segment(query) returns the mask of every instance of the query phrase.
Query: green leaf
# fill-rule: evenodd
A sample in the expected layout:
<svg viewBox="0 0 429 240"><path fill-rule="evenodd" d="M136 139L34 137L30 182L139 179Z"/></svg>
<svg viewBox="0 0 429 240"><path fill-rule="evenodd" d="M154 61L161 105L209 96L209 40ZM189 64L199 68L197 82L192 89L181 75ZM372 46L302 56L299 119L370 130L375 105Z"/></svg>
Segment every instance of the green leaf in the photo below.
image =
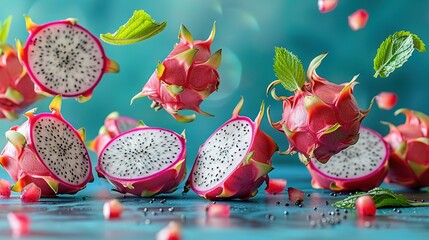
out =
<svg viewBox="0 0 429 240"><path fill-rule="evenodd" d="M402 66L408 59L412 54L415 49L421 52L426 51L425 46L423 42L418 36L407 31L399 31L390 36L385 40L381 44L374 59L374 68L375 72L374 77L376 78L379 76L385 78L396 69Z"/></svg>
<svg viewBox="0 0 429 240"><path fill-rule="evenodd" d="M8 35L10 27L11 22L12 20L12 16L10 16L6 18L6 20L2 23L0 20L0 43L6 43L6 42Z"/></svg>
<svg viewBox="0 0 429 240"><path fill-rule="evenodd" d="M305 82L305 73L302 64L298 58L293 54L284 48L275 47L275 52L274 65L273 65L276 77L280 80L280 82L286 89L290 91L294 91L298 89L301 89Z"/></svg>
<svg viewBox="0 0 429 240"><path fill-rule="evenodd" d="M101 34L100 37L105 42L116 45L123 45L132 44L149 38L154 36L159 33L165 28L167 24L166 22L158 23L153 20L150 15L143 10L136 10L131 18L114 33L112 35L111 33Z"/></svg>
<svg viewBox="0 0 429 240"><path fill-rule="evenodd" d="M391 190L384 188L378 187L366 192L360 192L350 196L333 204L334 207L341 208L355 208L355 202L358 197L365 195L369 195L372 197L377 208L396 207L412 207L425 206L429 206L429 203L418 202L412 201L407 199L404 195L395 193Z"/></svg>

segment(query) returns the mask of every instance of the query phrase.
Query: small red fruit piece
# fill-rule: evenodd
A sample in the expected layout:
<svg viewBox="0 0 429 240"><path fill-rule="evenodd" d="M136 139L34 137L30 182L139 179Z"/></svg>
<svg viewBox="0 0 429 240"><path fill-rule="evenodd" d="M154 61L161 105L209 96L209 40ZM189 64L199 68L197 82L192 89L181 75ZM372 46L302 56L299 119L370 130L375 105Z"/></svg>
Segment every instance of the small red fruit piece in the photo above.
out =
<svg viewBox="0 0 429 240"><path fill-rule="evenodd" d="M114 199L104 203L103 210L103 214L105 219L109 220L113 219L117 219L120 218L121 214L122 214L123 210L122 204L116 199Z"/></svg>
<svg viewBox="0 0 429 240"><path fill-rule="evenodd" d="M268 194L278 194L284 191L286 187L287 183L287 181L283 179L270 179L268 185L266 189L265 189Z"/></svg>
<svg viewBox="0 0 429 240"><path fill-rule="evenodd" d="M356 210L359 216L374 216L376 213L376 206L371 196L367 195L365 195L357 198L355 204Z"/></svg>
<svg viewBox="0 0 429 240"><path fill-rule="evenodd" d="M168 225L159 231L156 236L156 240L180 240L181 238L181 226L177 223L173 221L171 221Z"/></svg>
<svg viewBox="0 0 429 240"><path fill-rule="evenodd" d="M295 204L298 204L304 201L304 192L298 189L291 187L289 187L288 190L288 196L290 201Z"/></svg>
<svg viewBox="0 0 429 240"><path fill-rule="evenodd" d="M11 192L11 185L9 181L0 178L0 198L10 198Z"/></svg>
<svg viewBox="0 0 429 240"><path fill-rule="evenodd" d="M375 99L379 108L382 109L389 110L393 108L396 105L398 98L397 94L392 92L382 92L378 94Z"/></svg>
<svg viewBox="0 0 429 240"><path fill-rule="evenodd" d="M225 218L229 218L230 214L230 207L228 204L214 203L210 204L206 207L206 215L209 217Z"/></svg>
<svg viewBox="0 0 429 240"><path fill-rule="evenodd" d="M326 13L331 11L335 9L338 3L338 0L318 0L318 7L320 12L322 13Z"/></svg>
<svg viewBox="0 0 429 240"><path fill-rule="evenodd" d="M350 28L354 31L364 28L367 23L369 15L366 10L362 9L360 9L356 11L348 17L348 21Z"/></svg>
<svg viewBox="0 0 429 240"><path fill-rule="evenodd" d="M21 198L21 202L27 203L32 202L38 202L41 196L41 190L38 186L33 183L29 183L31 184L26 185L23 190L20 197Z"/></svg>
<svg viewBox="0 0 429 240"><path fill-rule="evenodd" d="M26 214L22 213L14 212L9 212L7 216L9 224L11 228L13 236L23 236L28 234L30 229L30 219Z"/></svg>

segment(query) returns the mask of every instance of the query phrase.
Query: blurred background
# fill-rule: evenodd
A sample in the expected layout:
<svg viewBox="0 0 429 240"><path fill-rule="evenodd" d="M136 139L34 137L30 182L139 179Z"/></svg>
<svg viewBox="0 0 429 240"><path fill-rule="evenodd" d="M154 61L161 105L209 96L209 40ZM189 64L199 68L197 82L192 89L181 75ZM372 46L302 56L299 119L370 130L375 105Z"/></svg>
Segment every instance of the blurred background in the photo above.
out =
<svg viewBox="0 0 429 240"><path fill-rule="evenodd" d="M381 91L395 91L399 97L397 107L389 111L378 109L375 105L363 124L385 135L389 129L379 121L387 121L398 124L404 121L404 116L394 116L394 109L405 107L429 113L427 87L428 66L429 54L416 51L407 63L385 79L373 78L373 59L380 44L388 35L400 30L407 30L418 35L424 42L429 43L429 1L423 0L403 1L379 0L341 0L334 11L323 14L318 11L317 0L296 1L292 0L248 1L230 0L158 0L154 1L84 0L63 1L53 0L0 0L0 19L14 15L8 41L13 44L15 38L24 41L28 37L22 15L27 14L38 24L73 17L97 36L102 33L113 32L130 18L134 10L143 9L159 22L168 21L166 29L151 39L128 46L115 46L103 43L107 55L119 63L121 69L119 74L106 74L94 92L93 98L82 105L73 99L64 99L62 111L64 117L77 128L86 127L88 140L95 137L107 114L117 110L123 115L143 120L147 125L163 127L179 132L186 128L187 139L188 167L192 165L200 145L224 122L230 118L232 110L242 95L246 100L241 114L254 118L262 101L271 106L271 113L274 120L281 119L282 104L265 95L266 86L275 79L273 68L274 46L286 47L299 57L306 69L312 58L326 51L330 52L318 70L319 75L336 83L348 82L358 73L360 84L355 87L355 95L361 108L367 109L371 99ZM149 107L151 102L148 98L139 99L130 107L130 99L139 92L154 70L157 63L165 58L178 40L177 36L180 24L184 24L196 39L207 39L214 21L218 22L216 36L212 46L212 51L223 48L223 61L219 70L221 78L220 88L202 103L202 109L216 116L210 117L198 115L196 121L185 124L177 122L163 110L156 112ZM347 17L361 7L369 12L369 21L364 29L353 31L348 26ZM271 128L265 116L261 128L276 140L281 150L287 150L288 144L283 134ZM282 156L275 154L273 158L273 166L299 164L297 156ZM26 120L24 116L15 121L0 120L0 133ZM47 111L50 97L34 105L41 111ZM5 146L6 138L0 134L0 146ZM5 171L0 170L0 177L9 179ZM91 153L93 166L97 161L95 154ZM277 91L283 95L291 95L287 91Z"/></svg>

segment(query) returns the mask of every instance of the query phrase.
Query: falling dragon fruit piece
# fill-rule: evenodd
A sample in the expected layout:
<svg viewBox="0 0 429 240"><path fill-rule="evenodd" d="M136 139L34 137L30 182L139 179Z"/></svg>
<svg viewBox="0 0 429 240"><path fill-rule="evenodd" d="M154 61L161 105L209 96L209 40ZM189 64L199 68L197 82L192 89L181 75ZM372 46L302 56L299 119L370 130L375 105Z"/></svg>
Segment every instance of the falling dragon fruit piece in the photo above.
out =
<svg viewBox="0 0 429 240"><path fill-rule="evenodd" d="M339 0L318 0L318 7L320 12L322 13L326 13L332 11L337 7L338 1Z"/></svg>
<svg viewBox="0 0 429 240"><path fill-rule="evenodd" d="M380 92L375 98L377 104L380 109L389 110L391 110L396 104L398 100L398 97L396 93L390 92Z"/></svg>
<svg viewBox="0 0 429 240"><path fill-rule="evenodd" d="M10 198L11 192L11 183L8 181L4 179L0 178L0 198Z"/></svg>
<svg viewBox="0 0 429 240"><path fill-rule="evenodd" d="M260 129L260 122L263 116L264 104L262 104L259 114L254 121L244 116L239 116L240 111L244 102L242 97L234 110L231 119L226 122L213 133L200 148L191 172L186 184L184 193L191 189L202 197L209 199L231 199L235 198L248 199L256 195L260 186L263 182L268 180L267 174L273 169L271 165L271 157L278 149L277 145L272 138Z"/></svg>
<svg viewBox="0 0 429 240"><path fill-rule="evenodd" d="M21 200L21 202L27 203L34 202L38 202L41 196L41 190L38 186L33 183L31 183L27 185L23 188L20 198Z"/></svg>
<svg viewBox="0 0 429 240"><path fill-rule="evenodd" d="M0 156L0 162L15 183L12 188L13 191L21 192L25 186L31 183L35 183L41 190L43 196L53 196L57 194L73 194L85 188L86 184L93 180L89 155L84 144L85 133L84 129L75 130L62 116L60 112L61 104L61 96L56 96L52 101L49 107L52 113L45 113L35 114L35 109L31 110L24 114L29 119L19 126L15 126L6 132L6 137L8 141Z"/></svg>
<svg viewBox="0 0 429 240"><path fill-rule="evenodd" d="M77 24L77 20L71 18L60 21L51 22L41 25L35 25L29 17L25 15L26 27L30 34L24 46L17 40L18 55L21 62L34 82L36 92L48 95L60 95L64 97L75 97L79 102L84 102L90 99L94 89L98 84L104 73L111 72L119 72L118 64L106 57L104 50L99 40L86 29Z"/></svg>
<svg viewBox="0 0 429 240"><path fill-rule="evenodd" d="M338 85L327 80L317 75L316 70L327 53L321 54L311 61L307 71L307 77L311 82L306 82L301 63L295 56L283 48L276 48L275 67L276 74L279 79L271 83L267 88L267 92L271 90L271 94L275 100L283 101L283 112L281 121L273 123L268 111L268 118L272 127L284 133L289 142L289 148L284 154L299 152L304 155L306 159L315 158L320 162L325 163L334 155L344 149L358 142L360 124L369 111L360 109L353 95L353 88L356 84L357 75L348 83ZM284 55L288 55L301 65L301 69L295 73L300 76L301 83L288 88L288 90L294 91L294 95L289 97L283 97L277 96L274 86L281 83L284 84L281 73L289 70L284 68ZM307 164L308 160L303 163Z"/></svg>
<svg viewBox="0 0 429 240"><path fill-rule="evenodd" d="M108 142L113 138L125 132L134 128L138 126L138 121L129 117L124 116L120 116L118 112L111 112L106 118L103 126L99 129L99 133L97 137L88 143L89 149L95 152L98 156Z"/></svg>
<svg viewBox="0 0 429 240"><path fill-rule="evenodd" d="M285 190L287 183L288 182L284 179L276 179L270 178L268 184L267 188L265 189L266 193L271 194L273 195L282 193Z"/></svg>
<svg viewBox="0 0 429 240"><path fill-rule="evenodd" d="M150 197L158 194L174 192L179 184L184 179L186 172L186 156L185 133L180 135L170 130L156 127L148 127L140 123L137 127L121 134L110 140L99 154L98 163L95 169L100 177L105 178L116 187L116 190L122 193L129 193L143 197Z"/></svg>
<svg viewBox="0 0 429 240"><path fill-rule="evenodd" d="M387 183L394 184L410 188L428 187L429 185L429 117L421 112L405 109L400 109L395 112L395 116L401 113L406 116L406 122L397 126L389 123L385 123L390 127L390 133L385 136L384 138L389 144L392 150L389 159L389 170L385 180Z"/></svg>
<svg viewBox="0 0 429 240"><path fill-rule="evenodd" d="M369 16L368 12L367 11L363 9L360 9L356 11L348 17L348 21L350 28L354 31L360 30L366 26Z"/></svg>
<svg viewBox="0 0 429 240"><path fill-rule="evenodd" d="M11 121L17 119L19 113L37 101L44 97L34 92L34 84L19 61L16 50L5 42L7 37L11 18L10 18L4 22L8 26L0 25L0 35L4 39L0 39L0 119L5 118Z"/></svg>
<svg viewBox="0 0 429 240"><path fill-rule="evenodd" d="M315 159L311 159L307 167L312 177L311 183L314 189L327 189L332 191L341 192L367 191L379 186L383 182L388 170L388 161L390 148L381 135L374 131L362 126L359 133L359 141L355 144L343 150L332 157L329 162L323 164Z"/></svg>
<svg viewBox="0 0 429 240"><path fill-rule="evenodd" d="M116 199L114 199L104 203L103 208L103 214L105 219L108 220L119 219L121 216L123 212L123 208L121 203Z"/></svg>
<svg viewBox="0 0 429 240"><path fill-rule="evenodd" d="M195 119L195 114L185 116L177 114L181 110L188 109L207 116L212 116L201 110L200 107L201 102L218 89L219 81L219 75L217 70L221 62L221 50L216 51L212 56L210 48L215 35L215 24L208 39L204 41L198 40L194 40L191 34L185 26L181 25L179 35L180 41L174 48L164 61L159 63L155 71L143 88L141 92L136 95L132 98L131 103L138 98L147 97L153 101L152 108L158 110L163 108L177 120L183 122L189 122Z"/></svg>

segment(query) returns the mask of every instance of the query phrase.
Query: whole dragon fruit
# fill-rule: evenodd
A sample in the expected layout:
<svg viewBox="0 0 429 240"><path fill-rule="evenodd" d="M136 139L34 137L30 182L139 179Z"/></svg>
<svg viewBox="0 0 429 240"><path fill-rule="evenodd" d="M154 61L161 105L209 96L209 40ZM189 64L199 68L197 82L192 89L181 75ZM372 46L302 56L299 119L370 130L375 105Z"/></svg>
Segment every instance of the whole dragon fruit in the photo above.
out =
<svg viewBox="0 0 429 240"><path fill-rule="evenodd" d="M388 183L399 185L410 188L417 188L429 186L429 117L423 113L407 109L400 109L395 112L395 115L402 113L407 117L405 123L398 126L389 123L385 123L390 127L390 133L384 137L389 144L392 149L389 160L389 170L385 181Z"/></svg>
<svg viewBox="0 0 429 240"><path fill-rule="evenodd" d="M9 174L13 181L17 181L12 188L13 191L22 191L25 186L33 182L40 188L42 196L53 196L57 194L73 194L84 188L88 182L93 180L90 158L83 141L85 136L84 129L76 130L62 117L60 112L61 104L61 96L56 96L52 101L50 105L51 113L42 113L35 115L35 109L31 110L24 114L29 119L19 126L13 127L5 133L8 141L0 156L0 162Z"/></svg>
<svg viewBox="0 0 429 240"><path fill-rule="evenodd" d="M311 183L314 188L319 189L321 188L333 191L350 192L359 191L367 191L379 186L383 181L386 176L388 169L388 161L390 150L389 146L384 140L382 136L376 132L367 128L361 126L359 141L355 144L341 151L333 156L328 162L323 164L313 158L309 162L307 167L312 177Z"/></svg>
<svg viewBox="0 0 429 240"><path fill-rule="evenodd" d="M184 132L180 135L167 129L144 126L141 122L137 127L116 136L107 143L99 155L98 163L95 169L100 177L105 178L121 193L129 193L143 197L150 197L159 194L173 192L184 178L186 173L186 152L185 137Z"/></svg>
<svg viewBox="0 0 429 240"><path fill-rule="evenodd" d="M132 98L131 103L136 99L146 96L153 101L152 108L158 110L163 108L177 120L183 122L189 122L195 119L195 114L184 116L178 114L178 111L186 109L192 110L204 115L212 116L199 108L199 104L212 93L218 89L219 81L219 76L217 69L221 62L221 50L216 51L212 56L210 48L215 35L215 24L208 39L204 41L198 40L193 40L191 33L187 30L185 26L181 25L179 35L180 41L166 58L163 62L158 63L157 68L143 88L141 92L136 95Z"/></svg>
<svg viewBox="0 0 429 240"><path fill-rule="evenodd" d="M283 101L283 115L280 121L273 123L268 115L272 127L284 133L289 141L289 148L285 153L291 153L297 151L305 156L306 159L315 158L320 162L325 163L335 154L357 142L359 135L359 130L361 122L370 110L364 111L360 109L353 95L353 89L357 75L348 83L338 85L330 82L325 79L318 76L316 70L327 53L321 54L312 60L307 71L307 76L310 82L305 81L304 71L300 62L294 55L283 48L277 48L274 67L279 80L272 82L268 87L267 92L274 86L281 83L289 90L294 91L294 96L286 97L281 97L277 96L274 89L271 90L271 94L276 100ZM289 68L291 65L300 66L293 74ZM293 81L288 81L287 77L291 74L296 75ZM287 62L287 59L293 59L294 63Z"/></svg>
<svg viewBox="0 0 429 240"><path fill-rule="evenodd" d="M118 112L111 112L106 118L103 126L99 129L99 133L97 137L93 140L89 142L88 146L90 150L94 151L98 156L101 151L110 140L115 137L125 132L134 128L138 125L138 121L134 119L124 116L120 116Z"/></svg>
<svg viewBox="0 0 429 240"><path fill-rule="evenodd" d="M93 90L98 84L105 72L119 72L119 66L113 61L106 57L104 50L99 40L87 30L78 24L76 19L69 19L38 25L34 24L29 16L25 16L26 26L30 34L24 47L17 40L17 47L20 60L25 67L28 73L35 84L35 90L46 95L60 95L64 97L76 97L78 101L83 102L88 100L92 95Z"/></svg>
<svg viewBox="0 0 429 240"><path fill-rule="evenodd" d="M271 157L278 149L277 145L272 138L260 129L260 122L263 116L264 108L263 103L260 111L254 122L246 116L239 116L240 111L244 102L242 97L234 110L231 119L226 122L213 133L200 148L192 169L186 184L184 192L192 190L201 196L208 199L231 199L235 198L248 199L256 195L260 186L264 181L268 181L268 173L273 169L271 163Z"/></svg>
<svg viewBox="0 0 429 240"><path fill-rule="evenodd" d="M9 120L14 120L18 118L17 114L43 97L34 91L34 84L31 79L25 71L20 63L14 48L6 44L6 40L8 33L11 18L9 17L4 24L0 24L0 99L0 119L5 118Z"/></svg>

